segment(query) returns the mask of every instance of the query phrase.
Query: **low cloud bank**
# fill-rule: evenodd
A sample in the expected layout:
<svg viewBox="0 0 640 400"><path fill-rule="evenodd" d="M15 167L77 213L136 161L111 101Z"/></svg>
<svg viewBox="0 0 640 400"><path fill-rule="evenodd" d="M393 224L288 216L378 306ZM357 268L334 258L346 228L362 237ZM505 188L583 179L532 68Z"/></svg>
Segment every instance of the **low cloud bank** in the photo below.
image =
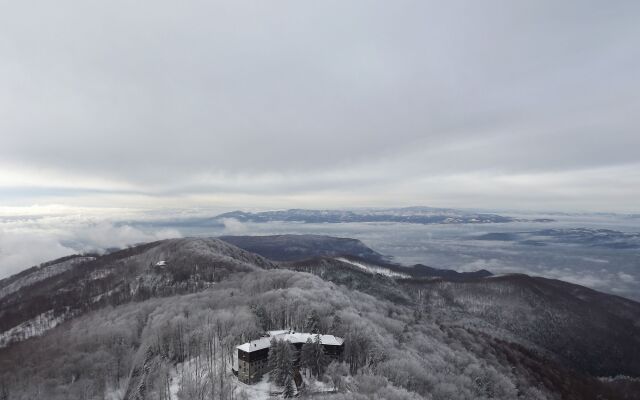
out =
<svg viewBox="0 0 640 400"><path fill-rule="evenodd" d="M183 236L177 229L164 229L146 230L100 217L88 217L81 215L67 215L65 216L31 216L24 218L10 218L0 219L0 279L10 276L22 270L49 260L76 253L95 252L101 253L110 248L122 248L138 243Z"/></svg>

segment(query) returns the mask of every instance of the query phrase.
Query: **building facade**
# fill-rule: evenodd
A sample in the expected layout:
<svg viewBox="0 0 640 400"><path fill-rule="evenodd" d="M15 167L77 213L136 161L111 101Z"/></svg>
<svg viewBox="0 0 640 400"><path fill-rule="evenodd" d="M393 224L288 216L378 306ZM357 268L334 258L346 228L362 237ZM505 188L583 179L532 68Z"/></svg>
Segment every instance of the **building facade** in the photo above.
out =
<svg viewBox="0 0 640 400"><path fill-rule="evenodd" d="M285 330L283 331L269 331L267 335L263 337L237 346L237 363L234 363L233 371L238 377L241 382L252 384L259 381L268 370L268 355L272 339L283 340L291 343L299 355L299 353L303 345L308 339L315 340L317 334L307 333L302 333ZM338 359L342 356L344 345L344 339L331 335L319 335L325 354L331 358ZM296 359L300 358L296 355Z"/></svg>

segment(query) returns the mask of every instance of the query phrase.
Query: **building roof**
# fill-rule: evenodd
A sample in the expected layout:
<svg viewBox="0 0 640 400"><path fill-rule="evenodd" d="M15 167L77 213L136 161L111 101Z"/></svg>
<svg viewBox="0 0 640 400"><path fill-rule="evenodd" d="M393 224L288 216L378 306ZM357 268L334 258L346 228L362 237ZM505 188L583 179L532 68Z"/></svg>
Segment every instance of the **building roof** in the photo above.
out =
<svg viewBox="0 0 640 400"><path fill-rule="evenodd" d="M264 337L259 339L258 339L236 346L237 349L247 352L251 352L259 350L270 347L270 343L271 337Z"/></svg>
<svg viewBox="0 0 640 400"><path fill-rule="evenodd" d="M237 349L247 352L251 352L271 347L270 346L271 340L274 338L278 340L284 340L294 344L305 343L309 338L313 341L317 334L296 332L285 330L280 330L278 331L269 331L267 336L236 346ZM320 338L321 343L325 345L341 345L344 343L344 339L331 335L322 335L321 333Z"/></svg>

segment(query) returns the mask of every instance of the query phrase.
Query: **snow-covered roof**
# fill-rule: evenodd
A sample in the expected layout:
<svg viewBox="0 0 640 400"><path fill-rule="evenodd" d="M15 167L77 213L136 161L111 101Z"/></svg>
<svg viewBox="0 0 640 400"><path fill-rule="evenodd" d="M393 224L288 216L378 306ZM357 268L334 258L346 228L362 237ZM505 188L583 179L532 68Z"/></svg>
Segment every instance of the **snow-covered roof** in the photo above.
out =
<svg viewBox="0 0 640 400"><path fill-rule="evenodd" d="M288 330L273 330L267 332L269 337L277 336L290 333L292 331Z"/></svg>
<svg viewBox="0 0 640 400"><path fill-rule="evenodd" d="M237 349L247 352L250 352L259 350L270 347L270 343L271 337L262 337L264 338L257 339L237 346Z"/></svg>
<svg viewBox="0 0 640 400"><path fill-rule="evenodd" d="M295 332L287 330L280 330L276 331L269 331L267 336L236 346L237 349L247 352L251 352L267 348L269 348L272 338L279 340L284 340L294 344L299 343L305 343L309 339L314 340L317 334L311 333L307 333ZM320 342L325 345L341 345L344 343L344 339L333 335L328 335L320 334Z"/></svg>

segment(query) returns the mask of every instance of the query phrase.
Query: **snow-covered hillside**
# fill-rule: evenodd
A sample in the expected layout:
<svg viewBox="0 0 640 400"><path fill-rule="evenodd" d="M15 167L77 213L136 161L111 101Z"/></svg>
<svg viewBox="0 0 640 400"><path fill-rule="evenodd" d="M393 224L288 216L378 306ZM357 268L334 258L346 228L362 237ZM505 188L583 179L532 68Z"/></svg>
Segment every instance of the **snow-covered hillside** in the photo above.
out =
<svg viewBox="0 0 640 400"><path fill-rule="evenodd" d="M389 277L400 278L409 278L412 277L408 274L404 274L399 272L393 271L387 268L380 266L363 262L359 262L353 261L343 257L337 257L336 260L347 263L356 267L360 268L361 270L375 274L379 274L384 275Z"/></svg>
<svg viewBox="0 0 640 400"><path fill-rule="evenodd" d="M77 265L94 259L94 257L82 257L78 256L67 260L42 267L36 268L30 273L15 280L14 280L5 286L0 287L0 299L8 295L17 291L23 287L29 286L46 279L62 273Z"/></svg>
<svg viewBox="0 0 640 400"><path fill-rule="evenodd" d="M57 326L70 316L68 313L55 316L53 310L49 310L4 332L0 332L0 348L4 347L14 342L22 341L35 336L39 336L43 334L47 331Z"/></svg>

